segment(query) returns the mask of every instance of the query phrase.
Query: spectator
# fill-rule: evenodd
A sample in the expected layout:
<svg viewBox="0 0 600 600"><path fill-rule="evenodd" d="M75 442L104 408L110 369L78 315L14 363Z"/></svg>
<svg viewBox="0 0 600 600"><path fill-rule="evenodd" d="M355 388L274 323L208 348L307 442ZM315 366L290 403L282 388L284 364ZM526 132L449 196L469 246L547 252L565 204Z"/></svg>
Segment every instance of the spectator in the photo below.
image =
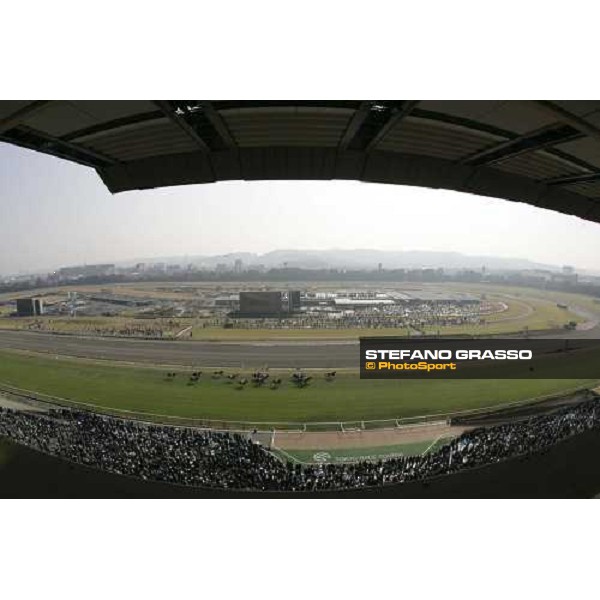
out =
<svg viewBox="0 0 600 600"><path fill-rule="evenodd" d="M245 490L292 491L339 490L423 480L538 452L566 438L600 426L599 400L595 397L576 405L563 408L554 412L492 427L475 429L460 436L438 450L425 455L400 457L383 461L334 464L304 465L283 462L254 440L253 436L144 423L67 409L54 409L46 413L32 413L0 408L0 435L37 450L85 465L89 465L114 473L182 485Z"/></svg>

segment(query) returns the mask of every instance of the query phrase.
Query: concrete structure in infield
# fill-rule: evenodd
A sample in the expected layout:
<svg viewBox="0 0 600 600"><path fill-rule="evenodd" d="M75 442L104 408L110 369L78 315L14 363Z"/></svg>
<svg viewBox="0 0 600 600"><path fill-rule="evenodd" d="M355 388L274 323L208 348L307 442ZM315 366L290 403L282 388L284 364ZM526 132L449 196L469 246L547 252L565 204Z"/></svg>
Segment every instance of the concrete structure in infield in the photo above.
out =
<svg viewBox="0 0 600 600"><path fill-rule="evenodd" d="M600 101L368 101L216 101L194 100L148 101L37 101L0 101L0 140L67 159L94 168L111 192L228 180L310 179L317 180L342 179L441 188L518 201L600 222Z"/></svg>
<svg viewBox="0 0 600 600"><path fill-rule="evenodd" d="M24 317L41 316L44 312L44 301L40 298L20 298L16 300L17 314L20 317Z"/></svg>

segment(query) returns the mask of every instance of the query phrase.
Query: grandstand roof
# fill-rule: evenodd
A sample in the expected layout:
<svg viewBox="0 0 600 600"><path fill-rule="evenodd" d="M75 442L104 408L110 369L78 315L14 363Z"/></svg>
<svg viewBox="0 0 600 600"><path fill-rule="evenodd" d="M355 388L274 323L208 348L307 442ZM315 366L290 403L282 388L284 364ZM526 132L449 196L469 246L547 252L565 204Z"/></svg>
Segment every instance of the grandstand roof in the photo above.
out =
<svg viewBox="0 0 600 600"><path fill-rule="evenodd" d="M111 192L228 180L309 179L318 180L341 179L442 188L524 202L600 222L600 101L209 101L195 100L161 101L0 101L0 140L93 167Z"/></svg>

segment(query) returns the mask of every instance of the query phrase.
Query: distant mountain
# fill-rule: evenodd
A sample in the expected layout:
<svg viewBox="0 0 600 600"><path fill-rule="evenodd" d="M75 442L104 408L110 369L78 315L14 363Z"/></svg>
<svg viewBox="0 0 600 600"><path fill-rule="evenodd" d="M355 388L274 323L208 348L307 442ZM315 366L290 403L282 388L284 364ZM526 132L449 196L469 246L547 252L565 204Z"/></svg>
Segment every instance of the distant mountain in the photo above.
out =
<svg viewBox="0 0 600 600"><path fill-rule="evenodd" d="M511 269L519 270L530 269L555 269L559 267L534 262L526 259L488 256L470 256L455 252L427 251L386 251L365 249L347 250L331 249L333 250L278 250L262 255L257 260L266 266L279 267L287 264L288 267L309 268L376 269L380 262L385 269L404 268L445 268L449 269L464 268L480 269L484 266L488 269L498 270Z"/></svg>
<svg viewBox="0 0 600 600"><path fill-rule="evenodd" d="M380 262L384 269L411 268L480 269L484 267L489 270L530 270L535 269L560 270L558 266L534 262L526 259L489 256L478 256L466 255L458 252L424 251L411 250L407 251L392 251L365 249L346 250L342 249L316 250L300 250L287 249L277 250L262 254L239 252L210 256L167 257L147 259L140 259L136 262L160 262L182 264L190 263L207 268L214 268L218 264L232 265L239 258L245 266L262 264L267 268L281 268L326 269L330 268L345 269L377 269Z"/></svg>

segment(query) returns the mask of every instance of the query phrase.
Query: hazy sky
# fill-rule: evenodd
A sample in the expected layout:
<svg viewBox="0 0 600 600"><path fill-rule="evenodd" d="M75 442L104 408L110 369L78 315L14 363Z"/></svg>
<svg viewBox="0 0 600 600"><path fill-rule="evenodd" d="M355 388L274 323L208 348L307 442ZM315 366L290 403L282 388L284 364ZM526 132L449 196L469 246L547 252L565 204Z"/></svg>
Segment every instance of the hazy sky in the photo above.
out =
<svg viewBox="0 0 600 600"><path fill-rule="evenodd" d="M67 265L180 255L218 254L236 251L265 252L276 249L363 248L393 250L444 250L472 254L523 258L557 265L571 264L584 269L600 270L600 225L527 205L441 190L352 182L233 182L168 188L110 195L94 170L27 150L0 143L0 274L51 269Z"/></svg>

